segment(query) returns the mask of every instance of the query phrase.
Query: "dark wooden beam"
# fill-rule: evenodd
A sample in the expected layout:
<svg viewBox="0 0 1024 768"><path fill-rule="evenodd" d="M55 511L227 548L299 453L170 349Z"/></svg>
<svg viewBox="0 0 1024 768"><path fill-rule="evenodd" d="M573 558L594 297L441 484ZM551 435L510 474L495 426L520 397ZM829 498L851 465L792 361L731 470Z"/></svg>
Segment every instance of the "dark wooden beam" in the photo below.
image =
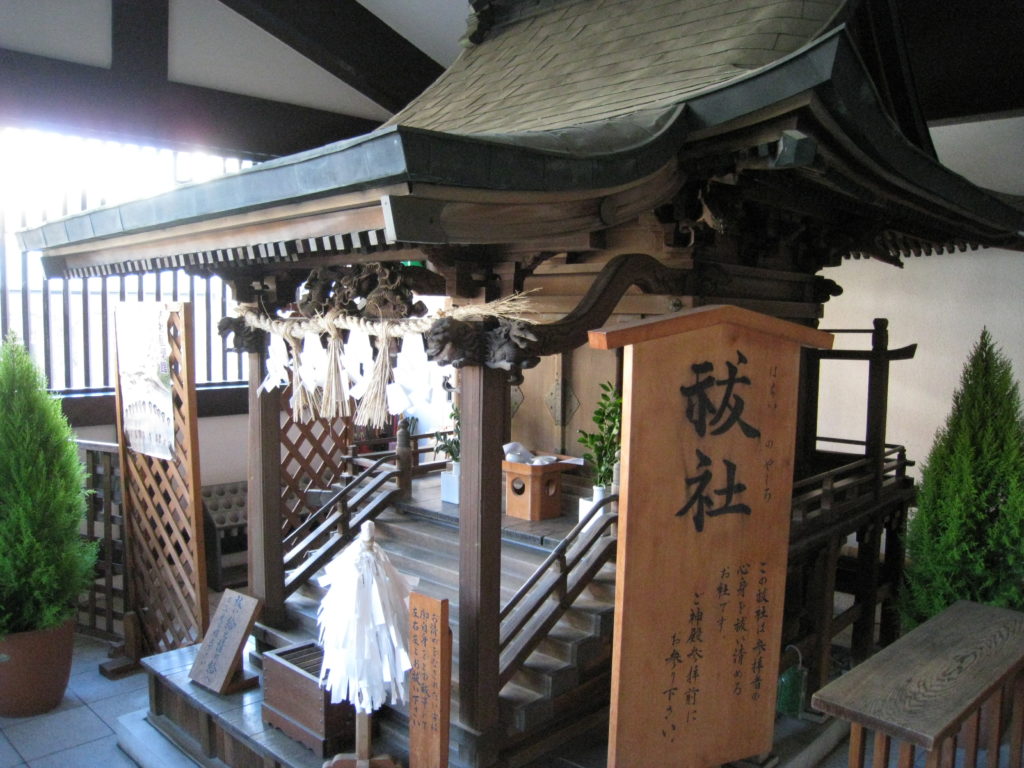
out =
<svg viewBox="0 0 1024 768"><path fill-rule="evenodd" d="M398 111L418 95L443 72L442 67L354 0L334 0L330 3L297 3L292 0L220 0L223 4L245 17L388 110Z"/></svg>
<svg viewBox="0 0 1024 768"><path fill-rule="evenodd" d="M1024 36L1024 3L1003 0L954 0L938 3L933 0L900 0L899 9L903 22L909 57L923 112L928 121L951 120L1024 110L1024 59L1019 55L1020 43Z"/></svg>
<svg viewBox="0 0 1024 768"><path fill-rule="evenodd" d="M255 156L284 155L372 131L377 124L368 120L284 103L171 82L138 79L130 67L120 71L78 64L0 48L0 124L26 126L174 147L200 147L211 150Z"/></svg>
<svg viewBox="0 0 1024 768"><path fill-rule="evenodd" d="M169 26L169 0L111 0L112 62L111 69L123 73L131 73L134 80L156 83L166 82L168 78Z"/></svg>

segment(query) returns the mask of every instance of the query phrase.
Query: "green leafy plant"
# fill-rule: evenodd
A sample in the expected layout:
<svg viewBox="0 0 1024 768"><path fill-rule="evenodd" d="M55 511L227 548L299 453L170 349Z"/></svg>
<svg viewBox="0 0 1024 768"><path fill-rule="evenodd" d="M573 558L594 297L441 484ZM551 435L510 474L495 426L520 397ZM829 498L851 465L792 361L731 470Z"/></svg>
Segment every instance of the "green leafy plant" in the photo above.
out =
<svg viewBox="0 0 1024 768"><path fill-rule="evenodd" d="M78 457L72 433L57 399L47 392L44 378L23 346L11 335L0 346L0 489L0 635L49 628L59 625L72 615L76 598L87 587L95 564L96 548L82 540L79 531L85 512L84 470Z"/></svg>
<svg viewBox="0 0 1024 768"><path fill-rule="evenodd" d="M908 561L901 605L905 621L912 627L961 599L1024 610L1024 426L1020 397L1010 362L994 344L986 328L973 349L963 371L947 420L936 436L922 474L916 512L908 528Z"/></svg>
<svg viewBox="0 0 1024 768"><path fill-rule="evenodd" d="M582 457L592 469L594 484L600 486L610 486L613 481L615 465L618 459L620 445L622 400L620 395L611 382L605 382L600 385L602 391L592 416L596 431L590 433L579 429L579 441L587 450Z"/></svg>
<svg viewBox="0 0 1024 768"><path fill-rule="evenodd" d="M435 438L436 448L450 457L453 462L458 462L460 459L461 435L460 420L460 412L458 406L453 403L450 415L453 426L451 431L447 432L439 432L435 433Z"/></svg>

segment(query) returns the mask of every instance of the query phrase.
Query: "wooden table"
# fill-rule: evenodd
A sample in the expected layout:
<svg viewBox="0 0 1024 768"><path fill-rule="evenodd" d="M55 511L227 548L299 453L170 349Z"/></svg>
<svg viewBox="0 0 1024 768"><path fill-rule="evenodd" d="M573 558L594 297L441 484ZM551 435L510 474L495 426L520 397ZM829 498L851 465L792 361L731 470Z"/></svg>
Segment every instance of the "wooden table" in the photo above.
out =
<svg viewBox="0 0 1024 768"><path fill-rule="evenodd" d="M983 711L987 720L1000 726L1006 706L1011 706L1011 767L1020 768L1024 725L1024 613L960 601L817 692L812 699L814 709L851 721L849 766L856 768L863 766L867 728L875 732L874 766L887 766L892 739L900 740L899 767L911 766L916 748L927 750L927 766L952 765L957 745L965 749L964 768L975 768L978 747L988 748L988 766L996 766L993 757L998 755L1001 727L990 727L984 736L978 732Z"/></svg>

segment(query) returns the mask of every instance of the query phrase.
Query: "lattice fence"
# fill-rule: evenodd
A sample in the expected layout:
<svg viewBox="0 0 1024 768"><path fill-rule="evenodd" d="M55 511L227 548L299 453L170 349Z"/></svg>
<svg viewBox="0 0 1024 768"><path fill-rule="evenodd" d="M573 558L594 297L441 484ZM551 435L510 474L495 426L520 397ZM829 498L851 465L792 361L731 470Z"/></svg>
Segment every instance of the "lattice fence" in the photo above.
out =
<svg viewBox="0 0 1024 768"><path fill-rule="evenodd" d="M200 483L198 467L198 441L194 369L191 357L193 336L191 304L179 304L171 311L168 326L175 448L174 460L166 460L128 450L122 433L121 446L122 473L125 479L125 509L128 531L129 589L138 610L146 651L155 653L192 644L200 640L208 625L208 610ZM121 423L121 389L119 376L118 389L119 431L124 432Z"/></svg>
<svg viewBox="0 0 1024 768"><path fill-rule="evenodd" d="M285 388L281 400L281 435L282 535L286 535L299 526L308 514L316 510L316 505L308 502L305 490L312 488L326 489L343 475L351 433L349 419L317 419L308 423L297 422L292 417L290 402L291 388Z"/></svg>
<svg viewBox="0 0 1024 768"><path fill-rule="evenodd" d="M126 608L124 556L124 529L120 489L120 477L118 463L118 448L116 444L79 441L79 451L85 465L88 494L86 518L82 532L83 538L98 543L98 557L93 580L88 590L79 598L76 631L111 640L124 638L123 618Z"/></svg>

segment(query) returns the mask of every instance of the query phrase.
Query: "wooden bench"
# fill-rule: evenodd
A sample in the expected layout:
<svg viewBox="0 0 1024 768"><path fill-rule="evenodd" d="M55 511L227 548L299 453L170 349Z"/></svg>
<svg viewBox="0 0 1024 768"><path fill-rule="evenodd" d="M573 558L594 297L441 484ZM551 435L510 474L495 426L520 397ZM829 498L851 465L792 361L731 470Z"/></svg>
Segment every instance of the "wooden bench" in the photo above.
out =
<svg viewBox="0 0 1024 768"><path fill-rule="evenodd" d="M962 601L920 626L814 694L812 707L851 722L849 768L864 767L868 731L874 734L873 768L887 768L895 740L900 768L913 766L917 749L926 751L926 768L953 768L958 747L964 748L963 768L976 768L979 749L987 749L986 768L997 768L1004 723L1009 721L1009 768L1020 768L1024 714L1024 613Z"/></svg>

